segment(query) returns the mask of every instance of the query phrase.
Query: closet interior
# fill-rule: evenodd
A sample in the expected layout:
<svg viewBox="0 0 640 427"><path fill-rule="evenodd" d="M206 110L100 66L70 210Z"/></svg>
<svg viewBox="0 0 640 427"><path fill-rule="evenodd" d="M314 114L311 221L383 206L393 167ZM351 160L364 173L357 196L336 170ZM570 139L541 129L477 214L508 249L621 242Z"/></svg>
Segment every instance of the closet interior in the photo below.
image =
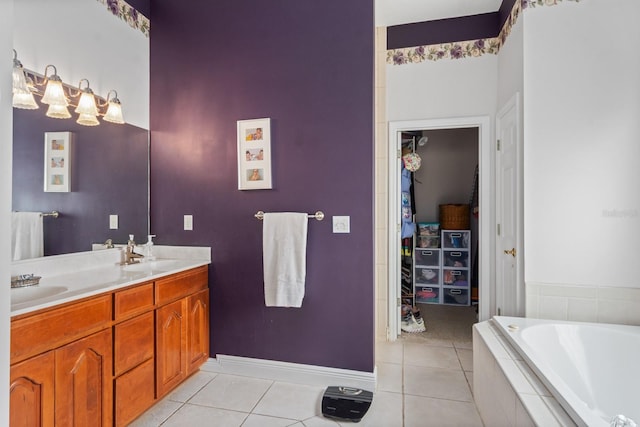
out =
<svg viewBox="0 0 640 427"><path fill-rule="evenodd" d="M468 333L470 337L472 323L476 321L477 307L479 302L478 285L478 195L479 129L475 127L466 128L421 130L402 133L401 199L400 204L402 222L401 233L401 328L404 333L416 333L447 338L448 324L454 329L466 329L456 324L469 324Z"/></svg>

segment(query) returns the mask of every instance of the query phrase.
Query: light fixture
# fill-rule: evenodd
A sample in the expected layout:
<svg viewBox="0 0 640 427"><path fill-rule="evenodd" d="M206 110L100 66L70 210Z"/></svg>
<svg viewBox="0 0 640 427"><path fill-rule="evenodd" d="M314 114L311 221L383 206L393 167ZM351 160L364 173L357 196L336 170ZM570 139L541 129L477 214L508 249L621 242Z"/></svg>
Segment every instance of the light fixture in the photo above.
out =
<svg viewBox="0 0 640 427"><path fill-rule="evenodd" d="M79 117L77 123L87 126L94 126L99 125L99 121L97 119L98 111L93 91L89 88L89 81L86 79L81 79L78 86L80 97L75 112L79 114ZM86 88L82 89L81 87L84 80L87 84ZM77 94L73 96L79 96Z"/></svg>
<svg viewBox="0 0 640 427"><path fill-rule="evenodd" d="M23 67L21 63L17 58L17 52L13 50L14 54L13 63L13 80L12 89L13 97L12 104L14 108L29 109L38 109L39 107L34 98L33 94Z"/></svg>
<svg viewBox="0 0 640 427"><path fill-rule="evenodd" d="M42 97L41 102L45 104L61 106L67 107L69 104L64 92L63 86L61 78L57 74L57 70L55 66L51 65L47 65L45 68L45 81L46 85L44 94ZM50 66L54 70L52 76L47 76L47 71Z"/></svg>
<svg viewBox="0 0 640 427"><path fill-rule="evenodd" d="M66 119L71 118L71 115L68 110L66 106L60 105L49 105L46 115L48 117L59 119Z"/></svg>
<svg viewBox="0 0 640 427"><path fill-rule="evenodd" d="M117 97L117 92L114 90L110 90L107 96L107 102L108 106L103 118L106 121L118 124L124 124L125 122L123 116L121 104L120 100ZM113 98L111 98L112 91L115 94Z"/></svg>
<svg viewBox="0 0 640 427"><path fill-rule="evenodd" d="M124 124L121 103L115 90L109 91L106 99L94 94L87 79L81 79L77 88L63 83L62 79L58 76L56 67L50 64L45 67L44 76L25 69L17 58L17 52L13 50L14 54L13 63L13 106L17 108L34 109L40 108L32 95L40 95L42 103L48 105L46 115L51 118L64 119L71 118L68 108L70 105L77 108L73 111L78 114L77 123L87 126L94 126L99 125L98 116L103 116L105 121L118 124ZM82 87L84 81L87 85Z"/></svg>
<svg viewBox="0 0 640 427"><path fill-rule="evenodd" d="M80 98L76 107L75 112L79 114L86 114L96 116L98 115L98 110L96 105L94 93L89 86L89 81L86 79L81 79L78 85L78 89L80 90ZM86 89L81 88L83 80L87 83Z"/></svg>

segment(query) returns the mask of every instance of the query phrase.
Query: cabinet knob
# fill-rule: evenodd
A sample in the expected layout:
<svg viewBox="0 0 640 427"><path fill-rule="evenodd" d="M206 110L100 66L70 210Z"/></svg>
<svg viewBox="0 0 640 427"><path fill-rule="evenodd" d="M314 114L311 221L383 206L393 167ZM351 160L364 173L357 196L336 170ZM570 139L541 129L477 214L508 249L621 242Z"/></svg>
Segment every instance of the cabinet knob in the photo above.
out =
<svg viewBox="0 0 640 427"><path fill-rule="evenodd" d="M513 248L510 250L504 250L504 253L508 255L512 255L515 259L516 255L516 250L517 249Z"/></svg>

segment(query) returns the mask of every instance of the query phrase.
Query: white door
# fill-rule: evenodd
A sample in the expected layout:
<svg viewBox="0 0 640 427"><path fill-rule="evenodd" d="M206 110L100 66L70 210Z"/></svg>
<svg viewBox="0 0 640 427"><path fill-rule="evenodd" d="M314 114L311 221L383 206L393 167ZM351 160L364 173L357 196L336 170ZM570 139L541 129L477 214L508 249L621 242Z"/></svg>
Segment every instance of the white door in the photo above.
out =
<svg viewBox="0 0 640 427"><path fill-rule="evenodd" d="M510 316L525 316L525 299L522 263L522 247L522 184L521 173L522 169L520 127L520 94L516 94L498 114L496 121L497 150L496 161L496 273L495 314Z"/></svg>

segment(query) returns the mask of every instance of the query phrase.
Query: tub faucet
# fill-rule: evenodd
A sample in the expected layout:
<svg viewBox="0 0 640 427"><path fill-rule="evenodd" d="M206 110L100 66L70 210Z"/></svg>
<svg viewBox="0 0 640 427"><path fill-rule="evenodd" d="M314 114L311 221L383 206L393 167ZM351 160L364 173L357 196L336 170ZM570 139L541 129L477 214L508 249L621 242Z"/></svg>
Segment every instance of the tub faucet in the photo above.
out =
<svg viewBox="0 0 640 427"><path fill-rule="evenodd" d="M144 258L143 254L134 253L135 247L134 235L129 235L129 239L124 254L125 258L123 264L127 265L141 262L140 261L140 258Z"/></svg>

